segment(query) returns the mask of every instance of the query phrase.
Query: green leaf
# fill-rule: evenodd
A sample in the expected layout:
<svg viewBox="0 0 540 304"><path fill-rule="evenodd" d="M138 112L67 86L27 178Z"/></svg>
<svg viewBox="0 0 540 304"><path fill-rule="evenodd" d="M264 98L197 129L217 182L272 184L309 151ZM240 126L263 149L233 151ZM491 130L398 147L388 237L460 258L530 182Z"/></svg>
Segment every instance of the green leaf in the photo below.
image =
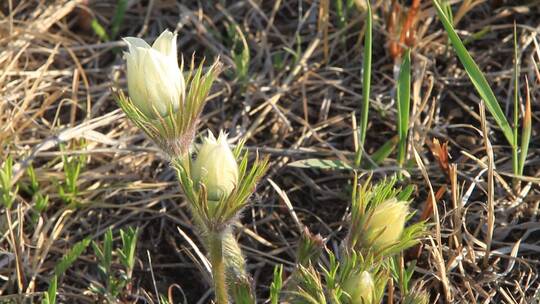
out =
<svg viewBox="0 0 540 304"><path fill-rule="evenodd" d="M121 257L121 262L126 269L127 274L129 279L131 278L131 274L134 267L137 241L138 232L138 228L134 229L131 227L125 230L123 228L120 232L122 243L122 247L119 251L120 259Z"/></svg>
<svg viewBox="0 0 540 304"><path fill-rule="evenodd" d="M91 22L91 27L96 35L102 40L105 41L110 41L110 38L107 33L104 27L100 24L98 20L94 18Z"/></svg>
<svg viewBox="0 0 540 304"><path fill-rule="evenodd" d="M397 200L401 200L408 201L410 198L415 189L413 185L409 184L396 195Z"/></svg>
<svg viewBox="0 0 540 304"><path fill-rule="evenodd" d="M399 139L398 158L398 163L401 167L406 159L407 145L407 139L410 110L410 89L411 79L410 56L410 48L406 53L401 64L397 86L397 100L398 122L398 127L397 125Z"/></svg>
<svg viewBox="0 0 540 304"><path fill-rule="evenodd" d="M67 270L84 251L90 243L90 238L85 238L74 245L70 251L62 257L60 261L55 267L54 272L56 276L60 276Z"/></svg>
<svg viewBox="0 0 540 304"><path fill-rule="evenodd" d="M57 285L57 277L55 274L51 280L50 279L49 287L47 293L44 294L44 297L42 301L42 304L54 304L56 303Z"/></svg>
<svg viewBox="0 0 540 304"><path fill-rule="evenodd" d="M354 169L348 164L340 160L329 160L323 159L314 158L310 159L299 160L291 163L288 166L300 168L319 169L344 170L350 170Z"/></svg>
<svg viewBox="0 0 540 304"><path fill-rule="evenodd" d="M112 264L113 238L112 228L110 227L109 227L104 236L104 241L103 250L104 258L102 262L102 264L107 270L110 269L110 265Z"/></svg>
<svg viewBox="0 0 540 304"><path fill-rule="evenodd" d="M451 23L452 24L454 24L453 18L453 14L450 1L448 0L441 0L443 1L441 6L445 12L448 19Z"/></svg>
<svg viewBox="0 0 540 304"><path fill-rule="evenodd" d="M49 200L49 196L48 195L44 196L40 193L39 193L35 196L36 198L34 208L38 213L40 213L47 208Z"/></svg>
<svg viewBox="0 0 540 304"><path fill-rule="evenodd" d="M441 21L447 33L457 55L464 67L477 92L485 102L488 109L501 129L507 140L510 145L514 146L514 137L511 126L509 124L491 88L485 77L467 50L454 29L452 24L446 15L438 0L433 0L434 5Z"/></svg>
<svg viewBox="0 0 540 304"><path fill-rule="evenodd" d="M281 290L283 286L282 276L283 274L283 264L278 264L280 265L276 265L274 269L273 280L270 287L270 299L269 299L271 304L278 304L279 302Z"/></svg>

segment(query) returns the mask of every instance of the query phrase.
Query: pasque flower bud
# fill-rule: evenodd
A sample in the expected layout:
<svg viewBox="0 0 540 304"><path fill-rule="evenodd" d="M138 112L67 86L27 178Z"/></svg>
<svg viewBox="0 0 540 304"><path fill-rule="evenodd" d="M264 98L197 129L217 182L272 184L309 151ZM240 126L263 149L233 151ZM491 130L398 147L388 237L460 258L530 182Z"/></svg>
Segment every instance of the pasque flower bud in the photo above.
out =
<svg viewBox="0 0 540 304"><path fill-rule="evenodd" d="M357 304L371 304L373 300L373 295L375 288L374 282L370 273L366 271L359 273L353 274L345 281L342 287L345 292L352 298L350 303Z"/></svg>
<svg viewBox="0 0 540 304"><path fill-rule="evenodd" d="M408 209L408 205L406 201L399 201L395 198L385 201L375 207L367 223L366 232L367 242L372 246L377 249L385 248L397 242L400 238L404 229L406 219L409 213Z"/></svg>
<svg viewBox="0 0 540 304"><path fill-rule="evenodd" d="M238 165L234 156L227 142L227 136L222 131L216 139L210 131L209 135L203 140L203 144L200 146L197 157L192 168L192 178L195 184L202 183L206 186L208 200L213 201L218 201L222 198L228 196L232 191L238 182Z"/></svg>
<svg viewBox="0 0 540 304"><path fill-rule="evenodd" d="M177 60L176 34L166 30L157 38L151 47L144 40L134 37L128 37L123 39L129 45L129 52L124 53L127 61L127 67L128 89L130 97L135 106L145 115L150 118L157 118L157 114L166 117L171 109L174 113L183 105L183 101L185 94L185 82Z"/></svg>

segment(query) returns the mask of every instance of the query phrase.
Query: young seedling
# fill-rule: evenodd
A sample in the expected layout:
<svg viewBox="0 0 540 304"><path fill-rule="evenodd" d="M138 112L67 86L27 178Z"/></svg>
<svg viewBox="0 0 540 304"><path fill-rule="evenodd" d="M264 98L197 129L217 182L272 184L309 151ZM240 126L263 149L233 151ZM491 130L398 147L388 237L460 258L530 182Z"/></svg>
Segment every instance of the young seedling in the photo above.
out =
<svg viewBox="0 0 540 304"><path fill-rule="evenodd" d="M86 160L86 156L84 154L73 156L67 156L64 146L62 144L61 149L62 153L62 157L63 169L65 177L63 182L58 187L58 191L59 195L64 202L71 207L76 207L79 203L79 189L78 182L81 172L85 165Z"/></svg>
<svg viewBox="0 0 540 304"><path fill-rule="evenodd" d="M242 86L246 86L245 85L248 79L249 68L250 60L250 53L249 46L245 37L240 27L236 24L229 25L227 31L231 45L230 49L231 51L231 56L235 65L235 69L234 69L236 73L235 77Z"/></svg>
<svg viewBox="0 0 540 304"><path fill-rule="evenodd" d="M125 230L123 229L120 230L120 234L122 242L122 247L118 251L121 263L124 267L126 271L126 276L128 281L131 281L135 260L136 247L137 243L138 232L138 228L134 229L130 227Z"/></svg>
<svg viewBox="0 0 540 304"><path fill-rule="evenodd" d="M18 190L18 186L12 187L13 171L13 160L11 156L8 156L2 166L0 173L0 197L3 207L7 210L11 209L16 197Z"/></svg>
<svg viewBox="0 0 540 304"><path fill-rule="evenodd" d="M280 294L282 290L283 286L283 266L284 265L280 264L274 267L273 279L271 284L270 287L270 293L269 302L272 304L279 304Z"/></svg>
<svg viewBox="0 0 540 304"><path fill-rule="evenodd" d="M33 166L31 165L30 164L26 170L26 174L28 177L29 181L27 182L19 182L19 187L25 192L32 196L36 194L39 190L39 183L37 179L37 175L36 174Z"/></svg>
<svg viewBox="0 0 540 304"><path fill-rule="evenodd" d="M132 273L134 268L138 229L134 229L130 228L120 230L120 235L122 243L121 247L115 250L113 241L114 237L111 227L106 231L103 238L103 245L101 246L95 241L92 242L93 249L98 261L98 266L99 282L92 282L90 289L93 293L100 295L111 303L116 303L125 290L130 291L131 287L131 281ZM119 270L115 269L113 265L118 263L114 258L118 256L119 263L123 268Z"/></svg>
<svg viewBox="0 0 540 304"><path fill-rule="evenodd" d="M33 208L35 212L32 215L32 221L35 225L37 223L38 219L41 215L41 213L47 209L49 202L49 196L47 195L44 196L39 192L34 195L34 204Z"/></svg>
<svg viewBox="0 0 540 304"><path fill-rule="evenodd" d="M33 202L33 212L31 216L31 220L33 224L36 224L42 212L47 208L49 201L49 195L44 195L39 191L40 187L39 182L33 166L29 165L26 171L28 177L28 181L19 181L18 185L23 191L32 196Z"/></svg>

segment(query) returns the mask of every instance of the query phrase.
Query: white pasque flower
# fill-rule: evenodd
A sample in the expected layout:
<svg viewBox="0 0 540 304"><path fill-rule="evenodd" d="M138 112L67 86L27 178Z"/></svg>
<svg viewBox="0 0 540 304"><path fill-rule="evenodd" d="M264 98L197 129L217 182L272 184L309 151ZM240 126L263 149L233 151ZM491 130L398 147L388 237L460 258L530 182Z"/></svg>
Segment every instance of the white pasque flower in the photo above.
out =
<svg viewBox="0 0 540 304"><path fill-rule="evenodd" d="M209 130L208 137L204 138L203 143L199 148L197 157L193 164L191 172L195 184L202 183L206 186L208 200L213 201L219 201L220 199L229 195L237 185L238 181L238 165L236 160L227 141L227 135L221 131L217 139Z"/></svg>
<svg viewBox="0 0 540 304"><path fill-rule="evenodd" d="M127 37L122 39L128 44L129 51L124 53L127 61L127 67L128 89L130 97L134 105L144 114L150 118L156 118L156 110L162 117L167 116L171 109L174 113L182 105L185 94L185 82L177 60L177 50L176 43L177 35L166 29L155 41L151 47L144 40L134 37Z"/></svg>

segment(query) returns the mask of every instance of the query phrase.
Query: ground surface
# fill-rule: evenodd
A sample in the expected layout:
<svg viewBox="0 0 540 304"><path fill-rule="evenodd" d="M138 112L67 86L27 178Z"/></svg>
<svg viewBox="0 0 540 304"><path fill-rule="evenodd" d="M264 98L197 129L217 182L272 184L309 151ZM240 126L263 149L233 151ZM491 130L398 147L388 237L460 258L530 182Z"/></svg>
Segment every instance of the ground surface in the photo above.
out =
<svg viewBox="0 0 540 304"><path fill-rule="evenodd" d="M37 302L61 256L86 236L100 243L107 228L112 227L117 245L119 228L140 227L132 286L117 298L123 301L157 301L156 293L189 303L210 303L210 281L197 253L202 248L167 160L117 108L110 87L126 88L122 36L139 36L150 42L166 28L179 32L179 50L188 60L194 52L196 62L220 57L227 67L216 84L202 118L200 131L226 129L234 140L246 136L248 148L271 156L271 170L259 186L249 208L245 210L239 235L261 299L265 298L274 265L281 263L291 270L299 228L270 179L286 193L300 221L328 239L327 248L336 248L343 233L353 172L345 170L288 167L292 161L310 158L352 160L354 149L352 117L360 112L362 85L362 47L364 15L351 7L346 15L338 14L337 2L330 1L328 19L319 5L322 1L128 1L124 19L114 36L115 1L26 1L8 0L0 2L0 160L13 156L19 192L11 211L12 226L6 225L5 209L0 210L0 302L14 299L21 285L30 302ZM535 65L539 63L540 9L535 1L459 1L453 7L459 33L487 78L508 118L512 117L513 21L517 24L521 69L521 95L525 97L524 84L527 76L532 98L532 138L521 185L513 186L510 145L487 113L495 170L490 170L481 125L479 98L451 48L430 1L422 1L414 28L412 57L413 83L408 177L402 182L416 185L414 207L429 214L429 183L437 196L438 217L418 253L417 277L431 293L433 303L450 296L453 303L533 303L539 284L540 125L539 80ZM374 8L373 65L370 120L365 149L370 156L396 135L395 74L398 66L388 46L399 34L387 26L391 1L378 1ZM100 280L94 252L89 246L58 281L60 303L95 303L100 298L88 288ZM77 207L68 207L57 191L66 180L61 154L83 164L78 181ZM37 217L28 175L21 169L32 163L42 194L49 195L48 207ZM457 166L455 187L434 154L434 139L447 144L451 162ZM373 171L375 180L394 174L397 169L394 151ZM487 214L496 216L488 259L484 260L488 231ZM234 63L247 45L246 70ZM109 36L98 35L91 21L95 18ZM15 270L18 262L23 265L21 283ZM488 173L494 171L494 188L489 187ZM493 212L488 212L489 194L493 194ZM418 169L421 160L426 170Z"/></svg>

